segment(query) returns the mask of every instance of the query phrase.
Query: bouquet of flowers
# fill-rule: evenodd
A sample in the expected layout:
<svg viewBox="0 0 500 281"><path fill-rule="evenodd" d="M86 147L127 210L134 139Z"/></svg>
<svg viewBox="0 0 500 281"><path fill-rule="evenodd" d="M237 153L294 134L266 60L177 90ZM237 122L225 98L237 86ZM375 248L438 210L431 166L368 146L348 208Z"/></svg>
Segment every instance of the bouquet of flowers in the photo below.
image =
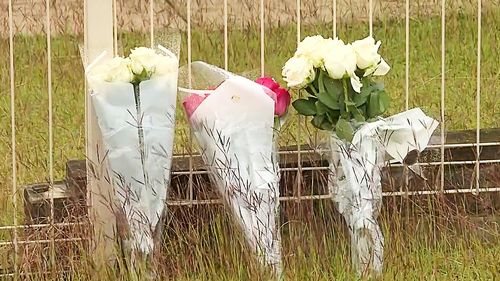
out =
<svg viewBox="0 0 500 281"><path fill-rule="evenodd" d="M159 238L156 234L161 233L162 220L167 192L170 180L170 173L174 135L178 70L178 57L167 49L159 45L157 50L141 47L132 50L129 57L115 57L107 61L100 62L102 55L86 68L86 75L91 94L91 100L97 119L106 151L106 157L110 179L113 189L110 201L105 203L113 210L118 226L118 233L124 234L121 242L134 258L136 253L145 256L150 254Z"/></svg>
<svg viewBox="0 0 500 281"><path fill-rule="evenodd" d="M182 101L195 137L201 149L202 158L207 165L213 181L242 230L251 248L263 263L271 266L277 275L281 275L280 231L278 226L279 198L279 169L276 156L274 134L280 123L280 117L284 115L290 102L290 94L269 77L260 78L255 82L201 62L194 62L192 66L194 83L200 85L218 85L214 90L200 90L180 89L188 94Z"/></svg>
<svg viewBox="0 0 500 281"><path fill-rule="evenodd" d="M297 89L305 89L308 95L304 98L295 100L293 106L299 114L312 117L311 124L319 129L330 132L329 142L330 156L329 190L338 210L344 217L349 228L352 244L352 260L359 274L380 274L382 270L383 252L383 236L376 220L381 206L382 196L380 170L383 166L387 155L402 162L408 153L414 151L420 152L426 147L431 136L438 124L435 120L427 116L418 108L401 113L385 119L381 117L389 108L389 98L382 83L376 81L374 77L385 75L391 69L378 52L381 43L370 37L347 44L338 38L332 39L317 35L305 38L299 45L293 57L288 60L284 66L282 74L289 87Z"/></svg>

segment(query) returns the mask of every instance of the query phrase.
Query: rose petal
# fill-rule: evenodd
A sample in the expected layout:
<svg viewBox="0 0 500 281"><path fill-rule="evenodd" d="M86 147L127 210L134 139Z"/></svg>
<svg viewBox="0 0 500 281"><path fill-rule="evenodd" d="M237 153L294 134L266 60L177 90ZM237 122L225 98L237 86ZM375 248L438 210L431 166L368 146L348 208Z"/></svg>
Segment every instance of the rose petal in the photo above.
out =
<svg viewBox="0 0 500 281"><path fill-rule="evenodd" d="M280 116L284 115L287 111L288 106L289 106L291 101L291 97L289 93L286 89L282 88L278 88L275 92L276 94L275 113L275 115Z"/></svg>
<svg viewBox="0 0 500 281"><path fill-rule="evenodd" d="M255 82L264 86L268 88L273 91L274 91L279 88L279 85L273 78L269 77L260 77L262 78L258 78Z"/></svg>
<svg viewBox="0 0 500 281"><path fill-rule="evenodd" d="M193 94L191 95L186 97L183 102L183 105L188 118L190 118L197 108L209 95L210 94L206 94L203 96L197 94Z"/></svg>

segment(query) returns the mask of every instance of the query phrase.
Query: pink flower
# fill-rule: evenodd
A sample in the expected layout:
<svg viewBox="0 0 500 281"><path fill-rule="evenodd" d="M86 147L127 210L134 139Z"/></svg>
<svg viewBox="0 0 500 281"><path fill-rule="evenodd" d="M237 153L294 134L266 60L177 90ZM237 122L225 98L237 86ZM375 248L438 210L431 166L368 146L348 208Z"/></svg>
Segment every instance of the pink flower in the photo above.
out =
<svg viewBox="0 0 500 281"><path fill-rule="evenodd" d="M275 111L275 115L280 116L284 115L287 111L288 106L289 106L291 101L291 97L289 93L286 89L280 87L276 91L275 89L276 96Z"/></svg>
<svg viewBox="0 0 500 281"><path fill-rule="evenodd" d="M191 94L184 99L183 104L186 113L189 119L198 107L204 100L206 98L210 95L208 94L204 94L203 96L196 94Z"/></svg>
<svg viewBox="0 0 500 281"><path fill-rule="evenodd" d="M268 88L273 91L277 90L280 86L273 78L269 77L260 77L262 78L258 78L255 82Z"/></svg>
<svg viewBox="0 0 500 281"><path fill-rule="evenodd" d="M285 114L289 105L290 105L291 99L289 92L285 89L280 87L280 86L273 78L269 77L261 77L256 80L256 84L257 83L265 87L266 94L270 96L275 102L275 115L280 116ZM272 90L267 92L267 89Z"/></svg>

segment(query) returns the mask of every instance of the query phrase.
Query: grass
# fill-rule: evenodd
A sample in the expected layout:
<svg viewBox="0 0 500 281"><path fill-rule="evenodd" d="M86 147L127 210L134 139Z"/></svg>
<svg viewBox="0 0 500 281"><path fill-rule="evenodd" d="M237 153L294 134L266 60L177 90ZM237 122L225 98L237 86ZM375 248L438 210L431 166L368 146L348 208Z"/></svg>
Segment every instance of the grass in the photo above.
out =
<svg viewBox="0 0 500 281"><path fill-rule="evenodd" d="M454 230L438 231L440 237L435 238L436 228L413 235L410 227L395 227L392 223L385 226L387 241L387 266L383 280L493 280L500 277L498 228L490 230L496 239L485 239L465 226L457 228L466 234L456 234ZM16 35L14 40L15 52L15 94L17 181L17 197L21 197L21 184L46 181L48 177L48 112L46 54L45 37ZM237 239L229 239L228 219L215 213L217 222L198 227L191 224L182 228L170 230L171 238L166 238L164 276L178 280L244 280L256 272L254 267L245 265L251 260L243 255L242 243ZM63 178L65 161L84 157L84 77L77 44L83 41L81 36L62 35L52 38L52 75L54 122L54 170L56 178ZM292 222L283 232L287 280L349 280L353 276L349 265L347 242L335 228L340 222L328 224L319 220L307 225L302 219ZM446 47L445 130L470 129L475 128L477 22L473 15L465 13L450 13L447 19ZM409 107L419 106L436 119L440 120L441 80L441 27L439 17L417 18L411 20L410 46L410 76ZM500 126L500 97L497 84L500 73L498 66L500 31L500 8L494 7L483 13L481 87L481 124L483 128ZM11 197L11 142L8 49L8 41L0 38L0 154L0 225L11 225L14 216ZM392 98L391 114L405 109L405 43L404 21L394 19L377 22L373 29L376 38L382 40L382 54L392 66L392 71L383 80ZM252 27L245 30L229 30L229 69L238 73L244 72L256 78L260 64L259 29ZM292 25L266 30L266 73L280 79L280 68L294 52L297 28ZM197 27L193 31L193 60L203 60L219 66L223 65L223 31L208 31ZM350 41L367 35L367 24L363 22L340 22L338 33L341 38ZM119 39L124 51L138 45L147 45L147 34L133 33L121 33ZM331 23L303 26L302 36L318 33L327 36L331 35ZM297 120L292 115L283 137L284 144L296 141ZM178 113L177 144L187 135L183 113ZM301 141L317 143L317 134L311 130L311 134L302 134ZM186 63L186 39L183 33L181 63ZM9 240L10 232L0 232L0 240ZM186 151L186 145L175 146L177 152ZM79 272L77 277L86 278L85 273ZM316 224L326 224L323 230ZM17 219L22 222L22 214Z"/></svg>

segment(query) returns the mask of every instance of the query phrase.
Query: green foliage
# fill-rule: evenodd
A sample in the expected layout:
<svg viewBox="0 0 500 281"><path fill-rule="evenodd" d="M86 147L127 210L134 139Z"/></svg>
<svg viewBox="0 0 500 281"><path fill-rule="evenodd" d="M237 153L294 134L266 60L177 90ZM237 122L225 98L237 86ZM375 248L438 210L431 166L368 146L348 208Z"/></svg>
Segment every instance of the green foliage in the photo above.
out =
<svg viewBox="0 0 500 281"><path fill-rule="evenodd" d="M318 129L324 130L335 131L340 138L351 142L355 130L363 123L371 120L384 114L389 108L390 99L384 88L383 84L372 79L372 77L364 77L362 80L363 86L360 93L355 92L351 85L349 78L339 79L331 79L326 72L322 70L318 70L315 80L306 87L307 97L293 101L293 106L299 114L306 116L312 116L311 124Z"/></svg>

